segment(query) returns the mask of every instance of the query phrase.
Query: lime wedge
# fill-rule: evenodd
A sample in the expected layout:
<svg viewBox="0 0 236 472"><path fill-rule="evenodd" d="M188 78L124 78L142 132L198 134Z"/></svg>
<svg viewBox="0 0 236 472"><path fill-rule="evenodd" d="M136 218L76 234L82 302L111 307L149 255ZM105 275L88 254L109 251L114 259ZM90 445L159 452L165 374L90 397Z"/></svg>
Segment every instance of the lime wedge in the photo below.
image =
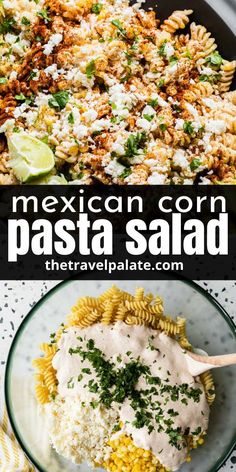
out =
<svg viewBox="0 0 236 472"><path fill-rule="evenodd" d="M12 133L7 138L10 157L9 163L18 179L23 182L27 182L32 179L46 174L50 172L54 166L55 162L54 155L49 146L38 139L31 136L24 132Z"/></svg>
<svg viewBox="0 0 236 472"><path fill-rule="evenodd" d="M62 175L45 175L47 176L32 181L32 184L39 185L67 185L68 183L64 176Z"/></svg>

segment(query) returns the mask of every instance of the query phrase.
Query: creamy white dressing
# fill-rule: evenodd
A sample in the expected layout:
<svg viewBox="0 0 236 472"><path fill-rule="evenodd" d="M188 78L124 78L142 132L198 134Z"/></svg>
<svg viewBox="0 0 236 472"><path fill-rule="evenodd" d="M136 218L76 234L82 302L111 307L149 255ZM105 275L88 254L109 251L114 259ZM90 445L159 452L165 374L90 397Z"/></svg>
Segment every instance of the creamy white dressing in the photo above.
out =
<svg viewBox="0 0 236 472"><path fill-rule="evenodd" d="M120 419L124 425L121 432L132 436L135 445L141 448L152 451L164 466L176 471L186 459L188 449L182 438L176 445L170 444L170 434L167 430L181 428L182 436L186 428L197 436L208 428L209 409L202 385L199 378L192 375L192 360L185 353L177 342L163 333L158 332L144 326L129 326L121 322L110 326L96 324L85 329L73 328L67 329L59 342L59 349L53 360L53 367L57 370L58 386L58 393L63 397L79 395L82 401L99 401L99 392L90 392L88 387L89 381L96 382L99 386L99 378L90 362L78 353L78 348L88 353L88 340L94 340L94 346L102 352L105 359L114 364L114 369L120 369L124 368L133 361L137 361L142 365L149 366L149 375L141 374L135 388L139 391L153 388L154 392L149 397L147 411L152 413L152 418L149 425L138 428L134 424L137 411L131 406L132 400L126 398L122 404L113 402L111 408L117 409ZM188 392L192 391L199 392L197 401L190 395L185 395L181 389L183 384L187 385ZM179 388L179 396L176 400L171 394L173 388ZM153 378L158 379L158 384L148 381Z"/></svg>

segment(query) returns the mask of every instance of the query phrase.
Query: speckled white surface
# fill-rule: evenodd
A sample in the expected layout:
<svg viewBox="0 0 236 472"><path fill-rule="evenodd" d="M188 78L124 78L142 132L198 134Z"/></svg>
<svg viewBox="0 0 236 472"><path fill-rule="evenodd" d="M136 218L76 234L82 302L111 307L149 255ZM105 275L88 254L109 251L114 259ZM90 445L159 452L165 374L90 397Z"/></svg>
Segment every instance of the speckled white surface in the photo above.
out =
<svg viewBox="0 0 236 472"><path fill-rule="evenodd" d="M10 282L0 282L0 397L3 402L3 380L5 365L9 349L13 338L21 322L35 303L49 290L59 282L42 282L36 281L32 282L16 281ZM236 319L235 312L236 304L235 300L236 288L236 282L217 281L213 282L201 282L200 285L211 293L224 307L235 322ZM224 472L230 472L236 469L236 450L227 462L220 470Z"/></svg>

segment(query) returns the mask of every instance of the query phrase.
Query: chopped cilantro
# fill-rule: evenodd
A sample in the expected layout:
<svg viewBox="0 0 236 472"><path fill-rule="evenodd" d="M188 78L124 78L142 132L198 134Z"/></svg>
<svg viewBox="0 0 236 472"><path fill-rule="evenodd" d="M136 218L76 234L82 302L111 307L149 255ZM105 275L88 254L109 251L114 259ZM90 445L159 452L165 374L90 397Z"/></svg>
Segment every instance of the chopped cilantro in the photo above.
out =
<svg viewBox="0 0 236 472"><path fill-rule="evenodd" d="M112 432L113 433L117 432L121 430L121 426L118 424L114 426Z"/></svg>
<svg viewBox="0 0 236 472"><path fill-rule="evenodd" d="M193 430L192 435L197 435L198 436L201 432L201 427L199 427L194 431Z"/></svg>
<svg viewBox="0 0 236 472"><path fill-rule="evenodd" d="M74 116L73 112L71 112L68 117L68 123L70 124L74 124L75 122Z"/></svg>
<svg viewBox="0 0 236 472"><path fill-rule="evenodd" d="M175 55L171 56L169 59L169 63L170 65L174 65L178 63L178 57Z"/></svg>
<svg viewBox="0 0 236 472"><path fill-rule="evenodd" d="M185 121L184 124L183 128L185 133L189 134L191 136L193 133L194 135L194 129L191 121Z"/></svg>
<svg viewBox="0 0 236 472"><path fill-rule="evenodd" d="M126 31L123 27L121 22L119 21L121 20L116 19L118 20L113 20L111 21L112 25L114 25L118 30L121 35L121 36L126 37Z"/></svg>
<svg viewBox="0 0 236 472"><path fill-rule="evenodd" d="M69 389L73 389L74 387L73 376L67 383L67 388Z"/></svg>
<svg viewBox="0 0 236 472"><path fill-rule="evenodd" d="M146 142L147 137L145 132L138 132L138 133L130 135L125 144L125 150L126 154L124 154L128 157L133 157L138 154L138 151L140 148L143 149Z"/></svg>
<svg viewBox="0 0 236 472"><path fill-rule="evenodd" d="M199 76L200 83L201 82L208 82L212 84L214 84L218 82L221 77L221 74L218 74L206 75L203 74Z"/></svg>
<svg viewBox="0 0 236 472"><path fill-rule="evenodd" d="M160 56L165 57L166 55L166 48L167 40L165 40L162 44L160 48L159 49L159 54Z"/></svg>
<svg viewBox="0 0 236 472"><path fill-rule="evenodd" d="M28 18L27 19L24 15L21 20L21 24L27 26L29 26L31 23Z"/></svg>
<svg viewBox="0 0 236 472"><path fill-rule="evenodd" d="M163 79L161 79L157 85L158 88L162 88L165 84L165 80Z"/></svg>
<svg viewBox="0 0 236 472"><path fill-rule="evenodd" d="M79 382L83 379L83 375L81 373L77 378L78 382Z"/></svg>
<svg viewBox="0 0 236 472"><path fill-rule="evenodd" d="M16 26L16 21L13 17L9 16L5 17L1 20L0 27L0 34L2 34L4 35L8 33L13 31L15 24Z"/></svg>
<svg viewBox="0 0 236 472"><path fill-rule="evenodd" d="M153 120L154 116L155 115L144 114L143 116L147 121L151 122Z"/></svg>
<svg viewBox="0 0 236 472"><path fill-rule="evenodd" d="M173 106L174 111L178 113L180 113L182 111L179 105L175 104Z"/></svg>
<svg viewBox="0 0 236 472"><path fill-rule="evenodd" d="M29 75L27 80L30 81L34 79L37 75L37 72L36 72L32 70L29 74Z"/></svg>
<svg viewBox="0 0 236 472"><path fill-rule="evenodd" d="M53 95L51 99L49 99L48 103L51 108L55 108L56 110L60 110L64 109L69 100L69 98L70 96L68 91L61 91L54 94Z"/></svg>
<svg viewBox="0 0 236 472"><path fill-rule="evenodd" d="M161 123L159 126L160 130L163 132L165 132L167 129L167 125L165 123Z"/></svg>
<svg viewBox="0 0 236 472"><path fill-rule="evenodd" d="M175 428L177 429L168 428L167 430L167 434L168 434L170 439L169 442L171 445L175 447L179 450L180 448L179 441L181 441L182 440L181 429L180 427Z"/></svg>
<svg viewBox="0 0 236 472"><path fill-rule="evenodd" d="M88 79L92 79L96 72L96 70L95 61L93 60L89 62L86 67L86 74Z"/></svg>
<svg viewBox="0 0 236 472"><path fill-rule="evenodd" d="M97 15L99 15L100 11L101 12L103 5L100 3L96 3L94 4L93 5L91 11Z"/></svg>
<svg viewBox="0 0 236 472"><path fill-rule="evenodd" d="M132 54L129 52L125 52L125 55L127 59L127 64L130 65L132 64L133 58Z"/></svg>
<svg viewBox="0 0 236 472"><path fill-rule="evenodd" d="M51 19L48 14L49 13L47 9L43 9L37 13L37 16L41 18L47 23L47 22L51 22Z"/></svg>
<svg viewBox="0 0 236 472"><path fill-rule="evenodd" d="M206 58L206 63L211 64L209 65L215 66L219 69L223 62L223 59L221 55L217 52L215 52L210 55L210 56Z"/></svg>
<svg viewBox="0 0 236 472"><path fill-rule="evenodd" d="M90 404L93 409L96 409L98 407L99 403L100 402L95 401L91 401Z"/></svg>
<svg viewBox="0 0 236 472"><path fill-rule="evenodd" d="M158 106L158 98L154 99L150 99L147 103L149 103L147 104L153 107L154 108Z"/></svg>
<svg viewBox="0 0 236 472"><path fill-rule="evenodd" d="M91 374L91 370L88 368L84 368L83 367L82 372L87 374Z"/></svg>
<svg viewBox="0 0 236 472"><path fill-rule="evenodd" d="M201 164L201 159L197 158L194 158L190 164L190 169L193 171L197 169Z"/></svg>

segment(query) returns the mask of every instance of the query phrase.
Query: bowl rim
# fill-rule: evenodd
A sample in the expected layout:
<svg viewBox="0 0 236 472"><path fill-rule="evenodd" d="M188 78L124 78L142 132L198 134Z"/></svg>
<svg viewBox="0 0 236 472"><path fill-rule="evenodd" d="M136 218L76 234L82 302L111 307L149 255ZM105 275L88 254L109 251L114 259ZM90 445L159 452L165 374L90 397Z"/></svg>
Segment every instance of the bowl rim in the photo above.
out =
<svg viewBox="0 0 236 472"><path fill-rule="evenodd" d="M52 288L41 298L35 304L29 311L20 325L12 341L7 358L6 365L4 383L4 394L7 412L13 432L18 442L26 456L31 462L37 468L39 472L48 472L38 462L27 448L17 427L10 398L8 395L9 391L11 369L13 356L18 340L30 320L42 305L55 294L60 290L76 280L79 282L84 277L78 277L78 275L69 278L58 283ZM166 280L182 282L193 289L209 301L217 310L228 325L236 341L236 326L226 310L216 298L195 282L183 276L179 276L174 278L170 277L170 279L166 273ZM230 456L236 445L236 427L235 429L235 433L232 440L226 450L211 469L207 472L217 472L224 464ZM91 283L92 279L87 281Z"/></svg>

